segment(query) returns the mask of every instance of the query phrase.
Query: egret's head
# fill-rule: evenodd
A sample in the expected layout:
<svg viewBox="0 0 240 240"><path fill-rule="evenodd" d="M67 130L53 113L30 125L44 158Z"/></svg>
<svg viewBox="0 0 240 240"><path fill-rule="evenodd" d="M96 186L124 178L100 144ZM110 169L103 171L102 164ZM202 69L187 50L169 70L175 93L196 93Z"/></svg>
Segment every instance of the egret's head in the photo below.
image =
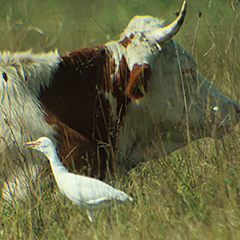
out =
<svg viewBox="0 0 240 240"><path fill-rule="evenodd" d="M39 138L35 141L28 142L24 144L24 147L27 148L31 148L37 150L41 152L47 156L50 154L53 149L55 149L54 145L50 139L46 137L41 137Z"/></svg>

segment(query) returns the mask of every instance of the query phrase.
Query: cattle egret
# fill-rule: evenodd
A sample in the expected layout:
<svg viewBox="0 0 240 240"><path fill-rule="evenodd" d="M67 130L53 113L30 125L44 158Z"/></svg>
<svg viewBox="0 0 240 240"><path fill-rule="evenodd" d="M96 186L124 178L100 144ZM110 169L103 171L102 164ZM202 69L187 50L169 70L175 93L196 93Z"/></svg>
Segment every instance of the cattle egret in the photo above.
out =
<svg viewBox="0 0 240 240"><path fill-rule="evenodd" d="M41 137L35 141L27 142L23 147L35 149L43 153L47 157L50 162L51 168L56 181L59 188L62 194L67 196L73 203L87 209L88 217L91 222L93 222L93 215L92 211L95 210L110 206L112 200L125 201L127 200L132 201L134 200L124 192L119 190L114 189L113 187L97 179L92 178L78 175L71 173L63 166L58 157L55 147L53 143L49 138L45 137Z"/></svg>

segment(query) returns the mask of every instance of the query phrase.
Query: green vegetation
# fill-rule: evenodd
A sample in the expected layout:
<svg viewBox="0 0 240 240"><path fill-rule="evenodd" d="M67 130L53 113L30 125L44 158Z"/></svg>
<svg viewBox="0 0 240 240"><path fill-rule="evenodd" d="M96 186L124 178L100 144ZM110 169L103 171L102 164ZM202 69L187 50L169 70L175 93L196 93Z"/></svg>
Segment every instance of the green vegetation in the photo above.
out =
<svg viewBox="0 0 240 240"><path fill-rule="evenodd" d="M118 181L116 187L132 195L135 202L114 206L110 215L108 210L98 211L94 228L90 225L85 211L74 205L59 193L53 179L40 183L36 183L35 190L29 197L28 201L18 202L13 206L0 198L0 239L94 239L97 235L99 239L219 239L240 239L240 164L239 127L236 125L234 132L219 141L203 139L173 153L169 156L142 164L130 171L128 175ZM103 44L109 40L115 40L127 24L131 17L137 14L147 14L163 18L168 22L174 19L174 13L181 7L181 1L151 0L128 1L124 0L115 1L111 0L100 1L32 0L10 0L0 2L0 50L20 51L32 48L34 52L53 50L57 48L62 53L79 47ZM189 0L187 18L180 32L174 39L193 55L203 75L229 97L239 101L240 51L240 19L240 2L233 0L209 0L193 1ZM203 13L199 19L199 11Z"/></svg>

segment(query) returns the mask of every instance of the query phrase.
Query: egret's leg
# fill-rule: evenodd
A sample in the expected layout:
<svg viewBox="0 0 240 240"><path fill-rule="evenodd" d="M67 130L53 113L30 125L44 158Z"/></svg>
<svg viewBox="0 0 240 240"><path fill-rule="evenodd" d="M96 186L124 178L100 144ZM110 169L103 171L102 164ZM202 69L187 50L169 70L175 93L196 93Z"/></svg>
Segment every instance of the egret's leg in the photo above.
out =
<svg viewBox="0 0 240 240"><path fill-rule="evenodd" d="M96 230L94 224L93 219L94 221L93 216L93 212L89 210L87 210L88 217L92 225L93 231L94 231L96 240L99 240Z"/></svg>
<svg viewBox="0 0 240 240"><path fill-rule="evenodd" d="M89 210L87 210L88 217L90 222L93 223L93 212L92 212Z"/></svg>

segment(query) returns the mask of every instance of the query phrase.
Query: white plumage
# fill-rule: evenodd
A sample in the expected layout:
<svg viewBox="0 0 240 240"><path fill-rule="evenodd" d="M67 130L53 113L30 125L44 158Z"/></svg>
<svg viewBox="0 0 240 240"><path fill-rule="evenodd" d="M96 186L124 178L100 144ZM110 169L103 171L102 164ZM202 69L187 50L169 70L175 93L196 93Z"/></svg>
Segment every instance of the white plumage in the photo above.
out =
<svg viewBox="0 0 240 240"><path fill-rule="evenodd" d="M58 186L63 195L66 195L73 203L82 207L88 210L88 216L90 221L93 222L93 216L92 211L107 207L110 205L112 200L124 201L128 200L133 202L132 198L122 191L114 189L113 187L97 179L92 178L71 173L63 166L59 159L54 145L51 140L46 137L42 137L33 142L28 142L24 145L26 148L30 148L35 149L43 153L49 159L52 170L54 176Z"/></svg>

